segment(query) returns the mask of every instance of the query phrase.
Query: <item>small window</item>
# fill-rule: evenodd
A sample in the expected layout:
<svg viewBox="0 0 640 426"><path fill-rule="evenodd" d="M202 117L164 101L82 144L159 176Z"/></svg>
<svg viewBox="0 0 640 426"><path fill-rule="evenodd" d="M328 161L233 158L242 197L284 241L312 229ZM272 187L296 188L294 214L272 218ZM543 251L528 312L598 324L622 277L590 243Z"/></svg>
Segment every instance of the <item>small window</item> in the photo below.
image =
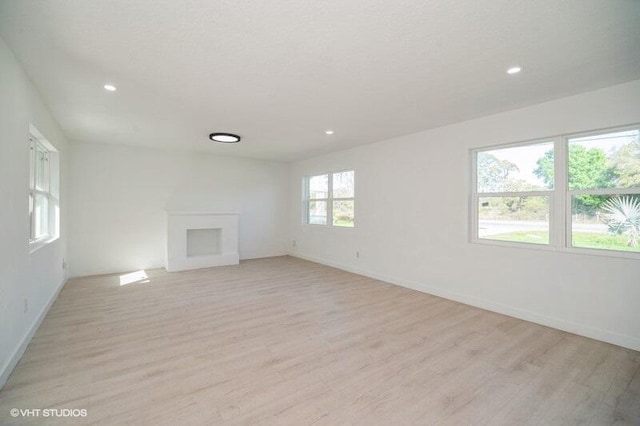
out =
<svg viewBox="0 0 640 426"><path fill-rule="evenodd" d="M354 196L355 198L354 171L344 171L311 176L306 178L305 183L305 223L312 225L330 225L338 227L354 227L355 215Z"/></svg>
<svg viewBox="0 0 640 426"><path fill-rule="evenodd" d="M57 150L33 128L29 140L29 162L30 166L29 189L29 209L30 227L29 244L34 249L59 237L59 159Z"/></svg>
<svg viewBox="0 0 640 426"><path fill-rule="evenodd" d="M571 247L640 252L640 133L637 129L618 132L593 134L585 137L568 138L568 192L571 208Z"/></svg>
<svg viewBox="0 0 640 426"><path fill-rule="evenodd" d="M550 236L550 206L551 192L554 186L553 172L554 164L554 155L553 142L542 142L533 144L476 152L476 174L477 190L474 195L477 211L477 238L483 239L541 244L549 244Z"/></svg>

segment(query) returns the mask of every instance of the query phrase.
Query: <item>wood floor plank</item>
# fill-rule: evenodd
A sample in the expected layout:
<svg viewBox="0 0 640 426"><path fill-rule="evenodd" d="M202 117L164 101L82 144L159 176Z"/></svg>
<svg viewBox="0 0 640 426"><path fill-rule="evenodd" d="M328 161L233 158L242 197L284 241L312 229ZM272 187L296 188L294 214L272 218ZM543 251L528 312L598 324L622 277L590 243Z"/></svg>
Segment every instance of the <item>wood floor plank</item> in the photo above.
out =
<svg viewBox="0 0 640 426"><path fill-rule="evenodd" d="M148 279L121 286L118 274L72 279L66 284L0 395L0 424L7 424L154 424L209 425L213 424L368 425L432 424L437 425L640 424L640 353L475 308L295 258L281 257L244 261L239 265L173 273L162 270L146 271ZM87 409L86 418L11 417L9 409Z"/></svg>

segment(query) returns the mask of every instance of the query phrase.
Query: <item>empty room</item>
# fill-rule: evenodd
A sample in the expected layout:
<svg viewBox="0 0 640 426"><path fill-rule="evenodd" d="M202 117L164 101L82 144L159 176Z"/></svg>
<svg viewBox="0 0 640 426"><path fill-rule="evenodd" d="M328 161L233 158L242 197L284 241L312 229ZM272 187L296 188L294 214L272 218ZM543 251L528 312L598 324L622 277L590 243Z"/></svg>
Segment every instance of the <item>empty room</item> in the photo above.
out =
<svg viewBox="0 0 640 426"><path fill-rule="evenodd" d="M216 0L0 0L0 425L640 425L640 1L631 0L356 0L238 1Z"/></svg>

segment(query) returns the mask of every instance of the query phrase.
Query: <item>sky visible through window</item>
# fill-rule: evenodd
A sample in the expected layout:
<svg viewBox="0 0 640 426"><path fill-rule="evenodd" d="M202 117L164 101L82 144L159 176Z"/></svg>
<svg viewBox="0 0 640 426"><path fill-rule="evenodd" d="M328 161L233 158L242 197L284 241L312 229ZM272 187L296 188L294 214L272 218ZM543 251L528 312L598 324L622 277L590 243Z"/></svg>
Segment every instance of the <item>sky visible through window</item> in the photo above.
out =
<svg viewBox="0 0 640 426"><path fill-rule="evenodd" d="M539 144L508 148L503 148L485 152L494 156L499 160L508 161L517 165L518 170L510 173L510 177L515 180L522 180L528 183L544 187L544 182L537 177L533 172L537 167L537 161L548 151L553 148L553 142L542 142ZM578 143L588 149L597 148L604 149L607 154L617 150L622 146L632 142L639 136L639 130L631 130L629 131L619 132L602 135L602 134L570 139L569 143Z"/></svg>
<svg viewBox="0 0 640 426"><path fill-rule="evenodd" d="M546 184L533 173L537 166L537 161L548 151L553 149L553 142L543 142L539 144L498 149L484 152L502 161L507 161L516 165L518 170L512 170L509 175L510 180L521 180L533 185L544 188Z"/></svg>

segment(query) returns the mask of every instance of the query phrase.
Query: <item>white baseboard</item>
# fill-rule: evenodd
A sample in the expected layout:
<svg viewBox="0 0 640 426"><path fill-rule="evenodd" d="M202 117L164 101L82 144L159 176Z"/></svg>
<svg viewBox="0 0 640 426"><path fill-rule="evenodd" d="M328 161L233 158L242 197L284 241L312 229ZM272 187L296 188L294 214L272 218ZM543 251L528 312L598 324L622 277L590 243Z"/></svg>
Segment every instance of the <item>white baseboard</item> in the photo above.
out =
<svg viewBox="0 0 640 426"><path fill-rule="evenodd" d="M364 270L324 259L289 251L290 256L295 257L329 266L389 283L469 305L546 326L634 350L640 351L640 338L621 334L561 319L546 316L530 311L512 307L508 305L453 292L449 290L439 287Z"/></svg>
<svg viewBox="0 0 640 426"><path fill-rule="evenodd" d="M54 293L48 302L44 307L31 326L27 334L23 338L19 345L15 350L13 354L2 368L0 371L0 391L3 387L21 358L29 344L49 310L57 298L60 292L68 280L65 277L58 285Z"/></svg>

